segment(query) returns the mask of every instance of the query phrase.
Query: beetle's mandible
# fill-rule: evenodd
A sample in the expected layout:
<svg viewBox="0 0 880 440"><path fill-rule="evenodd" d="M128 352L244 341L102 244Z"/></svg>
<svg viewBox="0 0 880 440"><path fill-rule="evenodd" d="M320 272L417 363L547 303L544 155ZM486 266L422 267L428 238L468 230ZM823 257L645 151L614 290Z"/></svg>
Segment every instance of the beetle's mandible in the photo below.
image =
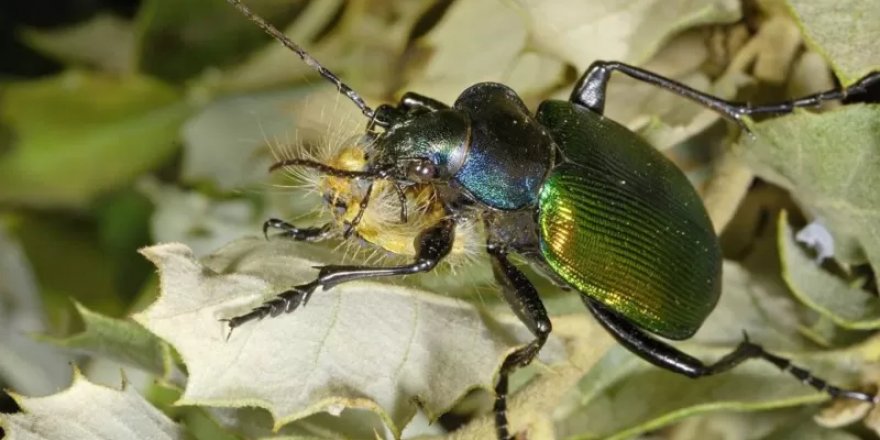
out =
<svg viewBox="0 0 880 440"><path fill-rule="evenodd" d="M755 106L722 100L651 72L618 62L595 61L578 81L568 101L544 101L533 115L514 91L500 83L478 83L464 90L451 106L415 93L406 93L398 103L371 109L357 93L301 48L236 0L227 1L299 56L352 101L367 119L367 129L359 144L364 151L354 169L307 159L286 159L272 167L308 167L329 178L361 182L361 199L341 202L340 221L317 227L301 228L275 218L265 222L264 231L279 229L286 238L310 241L356 234L377 185L384 185L399 196L400 222L413 221L407 207L413 193L429 193L430 207L419 212L424 228L415 236L409 264L381 267L334 265L321 267L317 279L286 291L248 313L228 319L230 329L258 319L296 310L320 287L325 290L351 280L429 272L455 249L457 227L469 222L481 222L486 232L485 248L506 301L535 338L506 357L496 380L494 412L497 438L509 440L506 406L509 374L533 360L551 333L551 322L537 292L527 277L507 257L517 253L561 286L575 290L598 321L626 348L655 366L694 378L722 373L751 358L763 359L826 394L877 403L875 395L836 387L745 339L736 349L713 364L706 364L651 335L682 341L693 335L716 305L721 291L721 255L718 240L701 200L681 170L632 131L603 116L606 84L615 71L690 99L742 124L742 118L758 114L778 115L864 92L871 84L880 83L880 73L874 73L844 90L833 90L777 104ZM392 252L400 252L380 243L381 236L372 242Z"/></svg>

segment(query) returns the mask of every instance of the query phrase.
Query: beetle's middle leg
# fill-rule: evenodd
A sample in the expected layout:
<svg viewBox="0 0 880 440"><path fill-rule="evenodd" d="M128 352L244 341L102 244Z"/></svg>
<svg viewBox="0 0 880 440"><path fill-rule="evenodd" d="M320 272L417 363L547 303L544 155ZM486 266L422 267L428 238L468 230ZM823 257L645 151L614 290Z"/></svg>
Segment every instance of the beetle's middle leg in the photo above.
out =
<svg viewBox="0 0 880 440"><path fill-rule="evenodd" d="M275 317L282 313L288 313L307 303L312 293L320 286L325 290L345 282L361 279L412 274L430 271L451 251L454 239L455 221L450 218L446 218L421 232L415 240L416 256L412 263L397 266L383 267L374 267L350 265L331 265L321 267L317 278L311 282L291 288L245 314L228 319L229 328L233 329L249 321L262 319L268 316Z"/></svg>
<svg viewBox="0 0 880 440"><path fill-rule="evenodd" d="M859 391L849 390L832 385L825 380L815 376L807 370L792 364L789 360L766 351L760 346L746 339L736 349L713 364L706 365L701 361L673 347L650 336L625 319L614 313L593 299L583 296L584 302L603 326L622 345L645 360L661 368L693 378L718 374L729 370L749 359L760 359L766 361L791 374L805 384L834 397L841 397L868 402L873 404L880 403L880 398Z"/></svg>
<svg viewBox="0 0 880 440"><path fill-rule="evenodd" d="M496 432L499 440L506 440L510 438L508 427L506 402L508 391L508 377L515 369L528 365L536 356L546 341L552 329L551 322L535 288L525 275L508 260L506 250L500 245L490 244L486 247L492 259L493 270L496 279L501 285L504 298L517 316L526 326L535 337L530 343L510 353L505 359L500 369L498 380L495 387L495 401L493 409L495 417Z"/></svg>

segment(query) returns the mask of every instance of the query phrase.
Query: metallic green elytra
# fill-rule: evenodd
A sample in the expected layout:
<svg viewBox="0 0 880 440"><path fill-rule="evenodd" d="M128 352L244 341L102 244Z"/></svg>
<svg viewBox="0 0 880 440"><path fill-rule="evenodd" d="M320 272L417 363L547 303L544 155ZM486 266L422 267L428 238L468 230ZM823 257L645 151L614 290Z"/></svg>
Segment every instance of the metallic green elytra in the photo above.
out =
<svg viewBox="0 0 880 440"><path fill-rule="evenodd" d="M699 196L681 171L653 147L623 126L588 109L562 101L546 101L538 109L537 120L550 131L564 158L551 172L540 193L539 220L541 251L547 262L562 279L584 294L596 299L645 330L670 339L686 339L695 332L715 306L720 294L721 255L718 240Z"/></svg>

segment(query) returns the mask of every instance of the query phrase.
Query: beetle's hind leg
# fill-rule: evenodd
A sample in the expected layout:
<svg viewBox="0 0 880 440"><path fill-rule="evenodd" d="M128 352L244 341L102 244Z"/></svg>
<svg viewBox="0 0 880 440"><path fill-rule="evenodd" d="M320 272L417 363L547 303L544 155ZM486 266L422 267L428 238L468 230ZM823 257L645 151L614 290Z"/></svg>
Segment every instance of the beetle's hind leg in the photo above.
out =
<svg viewBox="0 0 880 440"><path fill-rule="evenodd" d="M846 98L866 93L871 87L880 87L880 72L871 73L847 88L831 90L784 102L765 105L753 106L747 103L732 102L701 92L681 83L643 69L620 62L596 61L588 69L575 86L570 98L571 102L581 105L601 114L604 110L606 87L612 72L618 71L637 80L651 84L696 102L742 124L741 117L762 114L781 114L790 113L796 108L817 106L827 101L842 100Z"/></svg>
<svg viewBox="0 0 880 440"><path fill-rule="evenodd" d="M627 320L614 313L596 301L583 296L584 302L604 327L627 349L649 362L661 368L693 378L708 376L725 372L750 359L760 359L768 362L787 372L806 384L833 397L841 397L868 402L874 404L878 403L878 397L862 392L841 388L830 384L825 380L815 376L807 370L794 365L787 359L765 351L760 345L751 342L746 338L736 349L713 364L707 365L701 361L675 348L648 335Z"/></svg>
<svg viewBox="0 0 880 440"><path fill-rule="evenodd" d="M496 278L501 285L504 298L518 317L526 326L535 337L530 343L509 354L505 359L500 369L498 380L495 387L496 396L493 410L495 417L496 432L499 440L506 440L510 438L508 427L507 412L508 377L515 369L528 365L536 356L546 341L552 329L551 322L535 288L525 275L508 260L506 251L499 245L490 244L487 249L492 259L493 270Z"/></svg>
<svg viewBox="0 0 880 440"><path fill-rule="evenodd" d="M260 320L268 316L274 317L284 313L289 313L306 304L314 291L320 286L325 290L345 282L376 277L406 275L430 271L451 251L454 239L455 221L450 218L445 218L436 224L422 231L416 239L416 258L412 263L403 265L386 267L374 267L347 265L332 265L320 267L318 277L311 282L293 287L249 312L226 320L231 330L253 320Z"/></svg>

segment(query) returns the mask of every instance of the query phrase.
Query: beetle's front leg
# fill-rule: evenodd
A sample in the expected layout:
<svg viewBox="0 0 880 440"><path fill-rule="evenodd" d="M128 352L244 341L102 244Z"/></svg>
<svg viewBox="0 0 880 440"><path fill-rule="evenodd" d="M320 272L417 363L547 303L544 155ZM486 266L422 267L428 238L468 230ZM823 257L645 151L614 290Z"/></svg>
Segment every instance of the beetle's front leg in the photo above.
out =
<svg viewBox="0 0 880 440"><path fill-rule="evenodd" d="M586 107L601 114L604 110L606 88L612 72L618 71L637 80L645 82L670 91L716 111L729 118L739 122L743 116L762 114L781 114L790 113L796 108L817 106L826 101L840 100L868 92L869 88L880 85L880 72L871 73L846 89L835 89L784 102L764 105L754 106L747 103L732 102L701 92L681 83L646 70L620 62L596 61L588 69L575 86L570 98L572 102Z"/></svg>
<svg viewBox="0 0 880 440"><path fill-rule="evenodd" d="M415 261L409 264L387 267L373 267L346 265L333 265L321 267L317 278L311 282L291 288L245 314L227 320L229 327L233 329L249 321L262 319L268 316L275 317L282 313L288 313L307 303L312 293L320 286L325 290L342 283L354 280L378 277L413 274L432 270L451 250L454 239L455 221L449 217L421 232L415 241L416 255Z"/></svg>
<svg viewBox="0 0 880 440"><path fill-rule="evenodd" d="M498 380L495 387L496 396L493 410L495 417L496 432L499 440L506 440L510 438L508 427L506 402L508 391L508 376L518 368L528 365L536 356L546 341L552 329L551 322L535 288L522 272L513 265L507 258L507 253L501 245L489 244L487 250L492 258L493 270L496 279L501 285L504 298L517 316L526 326L535 337L530 343L509 354L505 359L500 369Z"/></svg>
<svg viewBox="0 0 880 440"><path fill-rule="evenodd" d="M268 233L269 229L277 229L282 231L279 236L297 241L317 242L334 236L333 231L332 224L328 223L318 227L300 228L282 220L275 218L270 218L264 222L262 229L265 237L269 238Z"/></svg>
<svg viewBox="0 0 880 440"><path fill-rule="evenodd" d="M752 358L766 361L791 374L803 383L812 387L833 397L843 397L877 404L879 398L863 392L844 389L830 384L825 380L817 377L808 371L792 364L789 360L766 351L760 346L745 339L736 349L713 364L706 365L701 361L675 348L648 335L627 320L617 315L596 301L583 296L584 302L599 321L624 347L652 364L667 370L693 378L708 376L725 372Z"/></svg>

